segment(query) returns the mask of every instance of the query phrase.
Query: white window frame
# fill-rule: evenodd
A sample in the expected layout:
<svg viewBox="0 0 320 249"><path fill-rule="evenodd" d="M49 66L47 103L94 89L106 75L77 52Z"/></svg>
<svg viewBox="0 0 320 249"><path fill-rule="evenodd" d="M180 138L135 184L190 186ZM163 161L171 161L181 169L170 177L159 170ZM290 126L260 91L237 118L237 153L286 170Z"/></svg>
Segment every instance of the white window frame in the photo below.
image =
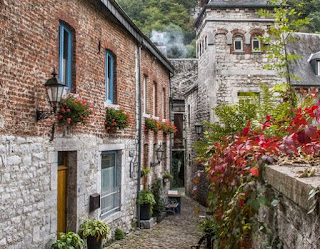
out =
<svg viewBox="0 0 320 249"><path fill-rule="evenodd" d="M234 47L234 51L237 52L243 52L243 38L239 36L238 36L234 38L234 44L233 42ZM236 42L241 42L241 48L240 49L236 49Z"/></svg>
<svg viewBox="0 0 320 249"><path fill-rule="evenodd" d="M255 35L252 39L252 51L255 52L261 52L261 43L260 39L256 36ZM257 41L258 42L259 48L257 49L254 48L254 42Z"/></svg>

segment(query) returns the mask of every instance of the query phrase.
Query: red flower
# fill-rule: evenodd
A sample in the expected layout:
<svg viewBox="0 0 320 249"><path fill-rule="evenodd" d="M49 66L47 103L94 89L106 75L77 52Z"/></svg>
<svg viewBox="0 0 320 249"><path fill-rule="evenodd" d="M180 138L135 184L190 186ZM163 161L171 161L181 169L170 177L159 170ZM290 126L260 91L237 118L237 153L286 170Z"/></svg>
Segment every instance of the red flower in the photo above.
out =
<svg viewBox="0 0 320 249"><path fill-rule="evenodd" d="M65 112L65 109L63 108L62 107L61 112Z"/></svg>
<svg viewBox="0 0 320 249"><path fill-rule="evenodd" d="M244 200L240 200L239 204L241 205L239 206L243 206L244 204Z"/></svg>
<svg viewBox="0 0 320 249"><path fill-rule="evenodd" d="M254 176L259 176L259 170L255 167L254 167L250 169L250 171L253 177Z"/></svg>
<svg viewBox="0 0 320 249"><path fill-rule="evenodd" d="M112 128L108 127L105 129L109 130Z"/></svg>
<svg viewBox="0 0 320 249"><path fill-rule="evenodd" d="M67 109L68 114L70 111L70 109Z"/></svg>

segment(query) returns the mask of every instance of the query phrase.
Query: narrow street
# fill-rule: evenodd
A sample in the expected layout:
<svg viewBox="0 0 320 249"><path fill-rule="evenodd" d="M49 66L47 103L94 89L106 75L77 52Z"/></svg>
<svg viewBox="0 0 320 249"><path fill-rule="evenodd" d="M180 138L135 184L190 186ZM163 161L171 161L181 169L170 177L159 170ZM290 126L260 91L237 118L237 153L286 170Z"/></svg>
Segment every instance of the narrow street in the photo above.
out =
<svg viewBox="0 0 320 249"><path fill-rule="evenodd" d="M187 197L182 197L182 209L181 214L171 215L167 216L161 223L157 224L150 230L142 230L134 232L121 241L115 242L107 248L136 249L157 249L161 248L170 249L190 249L192 245L195 245L202 235L199 229L199 222L197 221L201 213L195 215L195 208L198 204Z"/></svg>

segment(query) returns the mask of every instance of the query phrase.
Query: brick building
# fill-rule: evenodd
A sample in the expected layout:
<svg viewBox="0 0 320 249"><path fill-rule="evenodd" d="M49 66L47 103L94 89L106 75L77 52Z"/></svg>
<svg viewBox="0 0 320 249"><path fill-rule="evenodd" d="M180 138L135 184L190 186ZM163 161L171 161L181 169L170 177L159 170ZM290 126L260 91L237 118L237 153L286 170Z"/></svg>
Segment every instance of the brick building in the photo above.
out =
<svg viewBox="0 0 320 249"><path fill-rule="evenodd" d="M138 132L142 129L144 119L139 117L148 115L156 119L169 120L169 85L173 67L152 43L133 23L114 0L26 1L0 1L0 39L2 45L0 49L0 133L0 228L0 248L49 248L56 239L57 231L76 231L81 223L81 218L95 218L109 222L112 229L119 226L127 232L136 225L136 204L138 177L138 170L142 162L139 158L145 158L146 168L154 161L155 150L160 147L164 148L166 157L152 169L152 178L160 177L163 172L169 170L170 160L169 154L170 144L170 134ZM86 124L78 124L69 131L65 131L65 127L56 122L55 115L43 120L36 121L36 109L51 111L44 85L54 67L58 71L58 78L67 85L67 91L77 94L93 106L95 111ZM106 132L104 125L106 108L124 109L130 114L132 122L124 131ZM96 193L100 194L101 208L89 210L90 196ZM59 212L66 215L58 215L57 207L62 208ZM57 193L68 197L58 198ZM52 127L54 123L56 128L53 135ZM50 142L52 134L55 138Z"/></svg>

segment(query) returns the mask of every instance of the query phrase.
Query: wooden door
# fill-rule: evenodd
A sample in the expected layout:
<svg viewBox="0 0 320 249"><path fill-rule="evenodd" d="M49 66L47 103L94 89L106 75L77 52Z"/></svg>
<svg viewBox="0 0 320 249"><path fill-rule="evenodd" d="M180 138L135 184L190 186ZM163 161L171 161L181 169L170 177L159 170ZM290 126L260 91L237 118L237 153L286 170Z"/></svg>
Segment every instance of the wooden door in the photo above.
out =
<svg viewBox="0 0 320 249"><path fill-rule="evenodd" d="M58 234L61 232L66 232L66 221L67 195L67 167L63 165L59 166L58 167L58 183L57 204L57 230Z"/></svg>

